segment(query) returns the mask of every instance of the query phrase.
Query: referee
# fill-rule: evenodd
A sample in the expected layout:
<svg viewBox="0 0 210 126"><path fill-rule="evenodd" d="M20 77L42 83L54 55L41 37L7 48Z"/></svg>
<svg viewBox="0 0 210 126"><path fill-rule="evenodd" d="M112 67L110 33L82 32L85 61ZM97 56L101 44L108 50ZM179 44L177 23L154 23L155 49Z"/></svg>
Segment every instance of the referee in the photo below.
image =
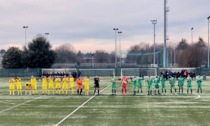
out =
<svg viewBox="0 0 210 126"><path fill-rule="evenodd" d="M99 81L100 81L98 76L97 75L94 79L94 96L96 94L96 90L98 90L98 96L99 94Z"/></svg>

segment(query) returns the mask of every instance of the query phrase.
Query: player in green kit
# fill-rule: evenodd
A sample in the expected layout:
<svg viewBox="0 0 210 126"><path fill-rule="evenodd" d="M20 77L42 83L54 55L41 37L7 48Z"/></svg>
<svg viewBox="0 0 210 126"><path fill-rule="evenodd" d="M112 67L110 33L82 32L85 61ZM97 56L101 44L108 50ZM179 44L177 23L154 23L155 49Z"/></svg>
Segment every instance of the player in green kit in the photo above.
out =
<svg viewBox="0 0 210 126"><path fill-rule="evenodd" d="M182 90L182 94L183 96L183 91L184 79L181 75L178 79L178 83L179 91L179 96L180 94L180 90Z"/></svg>
<svg viewBox="0 0 210 126"><path fill-rule="evenodd" d="M113 76L111 80L112 84L112 95L116 95L116 77Z"/></svg>
<svg viewBox="0 0 210 126"><path fill-rule="evenodd" d="M151 91L153 81L150 77L149 75L149 78L146 80L148 85L148 95L152 95L152 89Z"/></svg>
<svg viewBox="0 0 210 126"><path fill-rule="evenodd" d="M155 87L154 94L155 96L156 94L156 89L158 92L158 94L160 94L159 89L159 80L158 75L154 80Z"/></svg>
<svg viewBox="0 0 210 126"><path fill-rule="evenodd" d="M171 76L169 79L170 87L170 92L172 96L172 91L174 88L174 90L176 94L175 82L175 78Z"/></svg>
<svg viewBox="0 0 210 126"><path fill-rule="evenodd" d="M186 80L187 82L187 93L188 95L190 89L191 93L192 95L192 80L190 76L189 74Z"/></svg>
<svg viewBox="0 0 210 126"><path fill-rule="evenodd" d="M136 85L137 81L136 77L132 77L134 78L131 78L131 80L133 88L133 95L136 95Z"/></svg>
<svg viewBox="0 0 210 126"><path fill-rule="evenodd" d="M160 79L162 90L162 94L166 94L166 86L165 82L166 80L163 75L160 77ZM164 91L165 91L165 92L164 93Z"/></svg>
<svg viewBox="0 0 210 126"><path fill-rule="evenodd" d="M145 77L141 76L137 78L138 86L138 91L136 92L141 93L141 96L143 94L142 87L142 80L144 80L144 78Z"/></svg>
<svg viewBox="0 0 210 126"><path fill-rule="evenodd" d="M200 76L199 74L197 78L196 77L197 87L197 93L200 94L202 94L202 81L203 81L201 77ZM200 93L199 92L200 90Z"/></svg>

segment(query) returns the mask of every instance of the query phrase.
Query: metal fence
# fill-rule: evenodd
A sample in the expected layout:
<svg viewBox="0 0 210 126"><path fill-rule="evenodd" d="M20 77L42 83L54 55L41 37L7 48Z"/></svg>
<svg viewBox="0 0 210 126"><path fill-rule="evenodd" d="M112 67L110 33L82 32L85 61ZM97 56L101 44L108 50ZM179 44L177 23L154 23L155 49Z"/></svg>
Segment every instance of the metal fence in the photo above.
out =
<svg viewBox="0 0 210 126"><path fill-rule="evenodd" d="M22 77L37 76L41 76L41 69L0 69L0 77Z"/></svg>
<svg viewBox="0 0 210 126"><path fill-rule="evenodd" d="M58 69L51 69L52 71L59 70L66 70L60 72L65 72L70 69L73 70L80 70L82 76L96 76L94 75L103 76L110 76L112 75L121 76L122 73L129 76L138 75L148 76L148 75L152 76L156 75L160 75L160 72L167 71L177 72L183 70L181 69L185 69L189 72L193 71L196 74L204 75L206 76L210 76L210 69L208 68L145 68L139 67L131 68L133 67L129 67L125 68L116 68L116 70L114 73L114 68L97 68L99 69L93 68L88 68L90 69L84 68L80 68ZM18 77L16 76L22 77L38 76L36 77L42 76L44 69L38 68L36 69L0 69L0 77Z"/></svg>

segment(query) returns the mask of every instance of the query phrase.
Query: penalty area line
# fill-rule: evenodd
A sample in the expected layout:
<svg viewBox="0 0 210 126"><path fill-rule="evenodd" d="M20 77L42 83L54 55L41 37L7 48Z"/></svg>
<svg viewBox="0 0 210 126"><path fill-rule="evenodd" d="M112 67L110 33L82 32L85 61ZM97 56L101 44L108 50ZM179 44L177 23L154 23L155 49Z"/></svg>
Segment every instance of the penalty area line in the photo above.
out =
<svg viewBox="0 0 210 126"><path fill-rule="evenodd" d="M58 126L59 125L72 115L82 107L96 96L96 95L93 96L89 98L89 99L79 106L73 111L69 114L56 124L53 126ZM108 85L108 86L104 88L104 89L100 91L100 93L104 91L106 89L112 85Z"/></svg>
<svg viewBox="0 0 210 126"><path fill-rule="evenodd" d="M0 114L7 111L11 110L20 106L31 102L36 100L42 97L43 96L41 96L36 98L32 100L30 100L25 102L12 107L5 109L1 111L0 110Z"/></svg>

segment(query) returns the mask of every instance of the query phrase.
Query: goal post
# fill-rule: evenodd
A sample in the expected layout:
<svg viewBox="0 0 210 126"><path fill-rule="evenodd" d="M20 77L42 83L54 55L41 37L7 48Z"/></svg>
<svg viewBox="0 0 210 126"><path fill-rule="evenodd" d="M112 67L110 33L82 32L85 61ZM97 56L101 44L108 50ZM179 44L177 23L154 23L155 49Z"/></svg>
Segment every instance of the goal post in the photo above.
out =
<svg viewBox="0 0 210 126"><path fill-rule="evenodd" d="M79 69L79 71L80 71L82 76L115 76L115 70L113 69Z"/></svg>
<svg viewBox="0 0 210 126"><path fill-rule="evenodd" d="M121 77L124 76L157 76L158 74L158 68L122 68L121 71Z"/></svg>

